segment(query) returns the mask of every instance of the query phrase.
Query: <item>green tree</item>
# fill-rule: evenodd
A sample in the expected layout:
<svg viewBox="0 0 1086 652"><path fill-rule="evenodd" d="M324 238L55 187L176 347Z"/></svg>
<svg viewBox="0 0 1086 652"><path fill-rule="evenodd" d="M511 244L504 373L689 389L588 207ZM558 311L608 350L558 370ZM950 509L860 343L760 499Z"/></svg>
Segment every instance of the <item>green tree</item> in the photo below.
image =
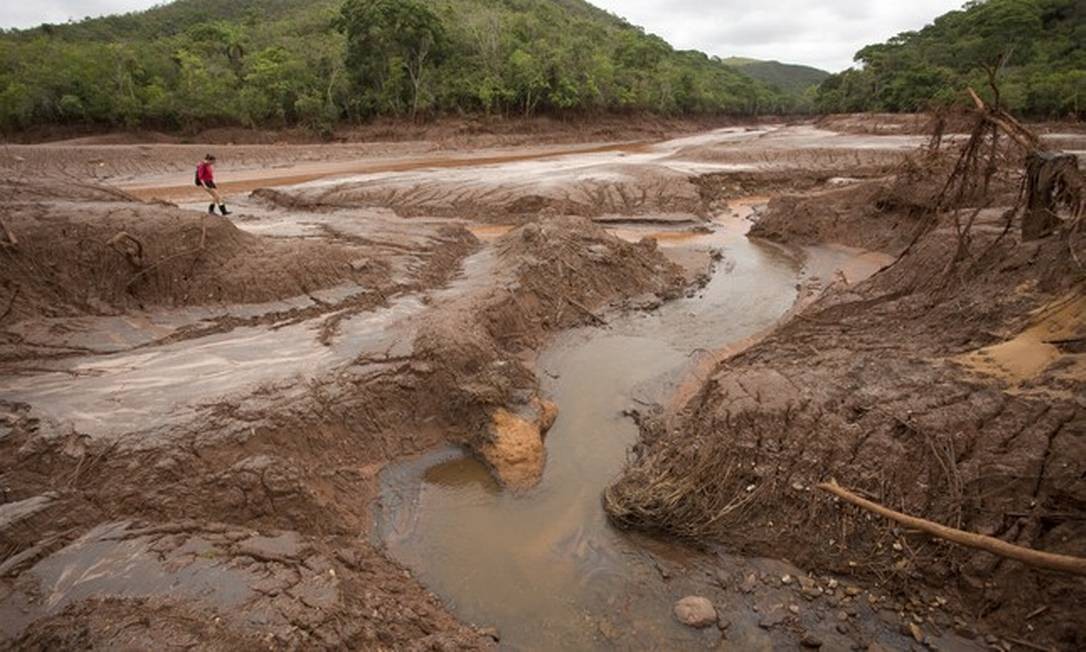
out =
<svg viewBox="0 0 1086 652"><path fill-rule="evenodd" d="M423 103L428 69L442 57L444 45L444 31L441 21L428 6L416 0L347 0L343 6L338 26L347 36L347 65L358 89L372 100L379 98L386 104L396 108L405 93L410 96L408 103L412 117L417 114Z"/></svg>

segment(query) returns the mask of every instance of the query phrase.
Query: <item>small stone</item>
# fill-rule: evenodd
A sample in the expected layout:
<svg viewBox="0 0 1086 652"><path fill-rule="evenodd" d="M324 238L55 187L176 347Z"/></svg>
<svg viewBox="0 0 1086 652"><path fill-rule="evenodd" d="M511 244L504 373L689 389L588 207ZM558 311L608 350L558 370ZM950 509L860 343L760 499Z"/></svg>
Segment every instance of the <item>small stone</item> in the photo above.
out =
<svg viewBox="0 0 1086 652"><path fill-rule="evenodd" d="M500 642L501 638L498 629L493 627L485 628L479 630L480 636L491 639L495 642Z"/></svg>
<svg viewBox="0 0 1086 652"><path fill-rule="evenodd" d="M837 620L841 622L847 622L849 619L849 615L844 611L837 611L836 616Z"/></svg>
<svg viewBox="0 0 1086 652"><path fill-rule="evenodd" d="M775 608L770 610L761 617L758 624L762 629L770 629L784 622L785 618L785 613L783 609Z"/></svg>
<svg viewBox="0 0 1086 652"><path fill-rule="evenodd" d="M855 587L851 586L845 588L845 594L851 597L854 597L862 593L862 589Z"/></svg>
<svg viewBox="0 0 1086 652"><path fill-rule="evenodd" d="M677 620L686 626L701 629L717 623L718 616L714 606L707 598L696 596L688 596L675 604L673 612Z"/></svg>
<svg viewBox="0 0 1086 652"><path fill-rule="evenodd" d="M797 615L801 612L799 606L795 605L789 605L788 609L792 614Z"/></svg>
<svg viewBox="0 0 1086 652"><path fill-rule="evenodd" d="M743 582L740 587L740 590L744 593L752 593L755 589L757 585L757 578L755 574L751 573L746 576Z"/></svg>
<svg viewBox="0 0 1086 652"><path fill-rule="evenodd" d="M806 632L801 640L801 645L806 648L817 649L822 647L824 643L821 638L814 634L809 632Z"/></svg>
<svg viewBox="0 0 1086 652"><path fill-rule="evenodd" d="M723 588L726 588L729 582L729 577L727 573L722 570L718 570L715 574L715 578L718 585Z"/></svg>
<svg viewBox="0 0 1086 652"><path fill-rule="evenodd" d="M914 623L908 623L908 629L910 634L917 642L922 644L926 639L924 632Z"/></svg>
<svg viewBox="0 0 1086 652"><path fill-rule="evenodd" d="M837 631L842 634L846 634L850 631L847 625L843 623L839 623L835 626Z"/></svg>
<svg viewBox="0 0 1086 652"><path fill-rule="evenodd" d="M793 579L791 575L785 575L781 577L781 583L784 585L790 585L793 583Z"/></svg>

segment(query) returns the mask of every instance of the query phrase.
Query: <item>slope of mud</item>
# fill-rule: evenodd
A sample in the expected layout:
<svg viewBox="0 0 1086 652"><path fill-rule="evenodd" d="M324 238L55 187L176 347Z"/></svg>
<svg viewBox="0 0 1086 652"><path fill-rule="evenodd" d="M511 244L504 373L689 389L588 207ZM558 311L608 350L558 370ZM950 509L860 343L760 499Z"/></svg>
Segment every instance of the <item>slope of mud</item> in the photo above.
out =
<svg viewBox="0 0 1086 652"><path fill-rule="evenodd" d="M484 248L461 226L418 219L407 224L381 212L358 210L316 214L251 213L231 222L169 207L125 202L108 191L77 189L48 201L12 202L4 223L20 236L16 247L0 252L9 263L42 265L43 272L14 278L44 309L20 309L19 320L5 324L5 335L19 351L0 378L0 633L14 647L84 644L159 648L191 641L219 649L256 646L439 649L486 647L495 643L491 635L459 624L403 569L376 551L368 539L377 474L385 463L451 442L465 444L479 453L509 486L529 485L540 458L531 459L555 413L542 397L531 364L535 349L556 329L598 321L608 305L646 296L674 296L686 281L651 243L627 244L581 218L560 218L525 227ZM161 261L142 297L117 288L134 274L128 256L100 244L121 229L143 244L145 260ZM179 306L192 288L216 290L206 305ZM207 257L191 255L195 237L205 241ZM269 299L267 303L224 303L228 300Z"/></svg>
<svg viewBox="0 0 1086 652"><path fill-rule="evenodd" d="M530 359L547 334L587 323L604 323L597 311L616 299L650 296L654 302L680 295L685 280L680 269L661 255L652 239L630 245L581 218L553 218L517 229L495 242L498 276L496 283L458 298L422 323L416 346L435 368L428 384L444 389L442 398L451 433L478 452L505 486L524 489L537 483L545 462L542 438L554 419L554 408L541 398Z"/></svg>
<svg viewBox="0 0 1086 652"><path fill-rule="evenodd" d="M225 217L183 211L167 206L124 201L105 188L83 187L63 189L58 198L55 187L20 184L7 188L14 198L0 203L7 232L17 240L17 246L6 246L0 254L0 269L7 300L4 321L9 324L25 318L117 314L136 308L264 302L304 295L346 282L372 286L387 282L387 271L367 260L357 248L321 242L264 238L241 231Z"/></svg>
<svg viewBox="0 0 1086 652"><path fill-rule="evenodd" d="M930 632L992 628L1011 638L1078 649L1086 642L1080 614L1086 591L1082 579L1040 572L989 555L956 548L904 530L828 499L813 487L830 478L892 508L1041 550L1084 556L1086 488L1086 377L1073 344L1030 368L1028 378L983 373L1000 362L1001 347L1045 329L1047 338L1073 342L1083 335L1081 314L1062 317L1056 329L1044 317L1080 304L1084 277L1062 237L1024 244L1005 230L1004 210L980 211L964 258L951 219L916 242L900 260L861 285L838 287L760 344L719 364L694 398L646 427L631 464L605 494L605 505L616 522L790 559L806 568L851 575L878 584L898 598L888 602ZM756 231L792 242L829 238L901 251L917 230L909 208L879 201L896 193L893 180L882 185L775 203Z"/></svg>

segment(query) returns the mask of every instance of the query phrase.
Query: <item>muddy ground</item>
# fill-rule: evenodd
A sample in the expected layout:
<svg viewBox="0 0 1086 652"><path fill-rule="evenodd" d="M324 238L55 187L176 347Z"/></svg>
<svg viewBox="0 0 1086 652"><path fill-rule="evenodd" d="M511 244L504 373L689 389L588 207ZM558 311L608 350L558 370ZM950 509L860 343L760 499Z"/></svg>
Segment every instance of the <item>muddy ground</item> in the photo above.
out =
<svg viewBox="0 0 1086 652"><path fill-rule="evenodd" d="M774 554L809 568L866 579L886 593L882 607L931 633L974 628L1006 637L989 643L1014 648L1079 649L1086 645L1086 582L1081 578L1042 571L913 533L822 494L815 486L831 478L892 509L1032 548L1079 557L1086 556L1086 362L1081 341L1086 337L1085 240L1070 231L1023 243L1015 204L1022 173L1009 166L997 173L988 192L966 204L963 212L933 214L957 149L944 160L905 165L885 179L774 199L750 234L788 243L839 242L894 255L896 261L860 285L837 284L759 344L716 365L695 395L648 420L632 463L606 493L605 505L617 523L761 554ZM965 230L966 213L976 220Z"/></svg>
<svg viewBox="0 0 1086 652"><path fill-rule="evenodd" d="M791 242L839 242L898 254L910 209L886 201L903 160L926 139L910 134L872 135L808 124L768 124L687 134L604 133L518 148L488 139L329 146L219 146L219 175L236 214L229 219L205 215L206 201L187 179L206 146L113 145L7 146L0 273L0 644L15 648L204 646L465 649L494 646L501 633L458 621L441 602L373 542L371 506L385 465L452 442L474 452L510 492L533 486L546 462L545 435L557 413L538 381L535 357L554 333L606 321L611 310L650 310L706 282L713 253L680 244L706 230L739 196L778 195L763 213L756 234ZM929 271L945 263L951 232L941 228L871 282L832 290L762 344L722 364L694 400L650 429L641 457L678 465L693 439L744 468L706 482L762 486L756 519L731 530L696 534L872 585L902 606L941 581L954 589L944 610L969 636L994 633L1064 646L1082 643L1082 584L963 554L888 530L810 496L809 485L828 474L906 508L1047 549L1082 554L1081 362L1073 344L1032 376L1008 379L992 349L1046 316L1029 312L1073 295L1078 272L1048 244L1023 245L1006 238L985 254L988 264L964 277L952 268L932 290ZM1061 323L1069 342L1081 337L1081 306ZM926 460L923 484L903 472L903 460ZM983 251L995 228L982 223L974 247ZM636 466L616 487L636 486ZM762 595L746 579L737 591ZM1028 602L1050 608L1026 614Z"/></svg>

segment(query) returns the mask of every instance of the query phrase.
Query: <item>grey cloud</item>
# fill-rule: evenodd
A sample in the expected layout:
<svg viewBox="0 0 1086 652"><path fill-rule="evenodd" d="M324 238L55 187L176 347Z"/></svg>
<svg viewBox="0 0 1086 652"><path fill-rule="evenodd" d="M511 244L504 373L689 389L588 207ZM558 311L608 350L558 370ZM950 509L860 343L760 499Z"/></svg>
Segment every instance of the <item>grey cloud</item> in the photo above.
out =
<svg viewBox="0 0 1086 652"><path fill-rule="evenodd" d="M718 0L714 2L702 0L595 0L595 4L663 37L682 49L699 49L718 56L744 56L806 64L837 71L849 66L856 51L868 44L882 41L900 32L920 28L941 14L960 7L964 0L910 0L906 2L882 0Z"/></svg>
<svg viewBox="0 0 1086 652"><path fill-rule="evenodd" d="M682 49L698 49L717 56L744 56L807 64L834 71L848 67L856 51L870 43L882 41L899 32L920 28L942 13L960 7L963 0L594 0L595 4L655 33ZM31 2L5 0L0 10L0 27L20 27L145 8L157 3L152 0L38 0Z"/></svg>
<svg viewBox="0 0 1086 652"><path fill-rule="evenodd" d="M44 23L62 23L70 19L79 20L89 16L93 17L144 9L160 3L152 0L35 0L31 1L5 0L0 8L0 27L9 28L15 27L22 28L35 26Z"/></svg>

